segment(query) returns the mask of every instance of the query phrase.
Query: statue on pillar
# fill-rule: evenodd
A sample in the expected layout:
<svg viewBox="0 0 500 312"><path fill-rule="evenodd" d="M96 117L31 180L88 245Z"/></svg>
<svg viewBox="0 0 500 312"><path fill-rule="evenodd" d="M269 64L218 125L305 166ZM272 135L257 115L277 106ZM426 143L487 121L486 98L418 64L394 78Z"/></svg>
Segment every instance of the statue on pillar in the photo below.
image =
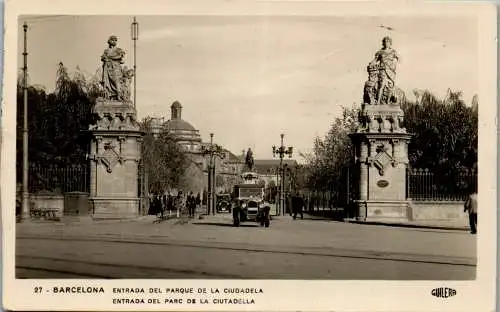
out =
<svg viewBox="0 0 500 312"><path fill-rule="evenodd" d="M371 105L375 105L392 104L398 101L398 96L400 92L395 86L396 66L399 60L399 57L397 53L392 47L392 39L389 37L384 37L382 41L382 48L376 53L374 58L368 66L369 80L365 83L364 96L364 103Z"/></svg>
<svg viewBox="0 0 500 312"><path fill-rule="evenodd" d="M253 153L251 149L249 148L246 154L246 157L245 162L250 172L251 171L252 171L254 166L254 162Z"/></svg>
<svg viewBox="0 0 500 312"><path fill-rule="evenodd" d="M108 48L104 50L100 60L103 62L102 69L102 78L101 83L104 90L104 99L126 102L130 100L130 81L134 75L134 70L122 65L124 62L125 51L117 46L117 37L113 35L108 38Z"/></svg>

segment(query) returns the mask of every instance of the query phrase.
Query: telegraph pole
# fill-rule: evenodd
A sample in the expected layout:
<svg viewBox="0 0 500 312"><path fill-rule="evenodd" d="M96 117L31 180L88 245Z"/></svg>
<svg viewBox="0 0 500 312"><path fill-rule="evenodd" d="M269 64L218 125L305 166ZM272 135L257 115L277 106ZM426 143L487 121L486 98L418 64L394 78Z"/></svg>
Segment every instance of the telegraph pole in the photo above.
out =
<svg viewBox="0 0 500 312"><path fill-rule="evenodd" d="M133 49L134 55L133 60L134 80L134 91L133 98L134 96L133 103L135 109L136 107L136 90L137 90L136 86L137 86L136 82L137 78L136 55L137 55L136 50L137 42L139 34L139 25L137 21L136 22L136 18L134 15L133 22L131 25L131 34L133 42Z"/></svg>
<svg viewBox="0 0 500 312"><path fill-rule="evenodd" d="M23 68L23 96L24 100L23 137L23 180L22 209L22 219L27 221L30 217L29 202L28 183L28 170L29 172L28 163L28 99L27 66L27 34L28 26L26 21L23 26L24 32L24 46L23 57L24 61Z"/></svg>

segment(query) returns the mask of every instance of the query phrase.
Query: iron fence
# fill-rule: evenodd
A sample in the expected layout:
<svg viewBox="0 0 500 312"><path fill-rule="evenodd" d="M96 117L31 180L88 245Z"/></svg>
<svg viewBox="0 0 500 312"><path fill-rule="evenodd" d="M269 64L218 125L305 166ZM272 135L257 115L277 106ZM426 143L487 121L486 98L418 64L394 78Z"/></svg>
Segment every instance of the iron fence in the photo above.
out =
<svg viewBox="0 0 500 312"><path fill-rule="evenodd" d="M57 165L51 165L31 164L29 169L28 178L29 193L35 193L44 191L60 193L73 192L89 192L90 184L89 166L86 164L78 164L65 166Z"/></svg>
<svg viewBox="0 0 500 312"><path fill-rule="evenodd" d="M335 211L349 208L353 200L357 198L358 184L357 175L358 171L355 166L350 166L348 167L344 167L339 173L335 183L333 183L326 188L321 190L308 190L303 192L306 202L306 210L310 212L318 212L323 214L327 211Z"/></svg>
<svg viewBox="0 0 500 312"><path fill-rule="evenodd" d="M424 169L418 168L420 169L407 169L406 197L413 200L454 201L461 201L466 199L472 189L477 189L478 178L476 170L462 170L450 172L434 172L426 168Z"/></svg>

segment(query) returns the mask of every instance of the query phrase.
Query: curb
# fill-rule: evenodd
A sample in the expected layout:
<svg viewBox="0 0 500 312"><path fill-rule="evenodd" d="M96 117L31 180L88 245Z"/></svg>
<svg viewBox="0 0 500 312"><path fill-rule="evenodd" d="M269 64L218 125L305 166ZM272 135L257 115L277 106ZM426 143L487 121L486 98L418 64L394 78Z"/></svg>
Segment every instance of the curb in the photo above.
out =
<svg viewBox="0 0 500 312"><path fill-rule="evenodd" d="M344 220L344 222L356 224L371 225L385 226L392 227L403 227L412 228L435 229L444 230L465 231L469 231L469 227L459 226L451 226L429 225L420 224L402 223L383 222L371 221L366 221L348 220Z"/></svg>

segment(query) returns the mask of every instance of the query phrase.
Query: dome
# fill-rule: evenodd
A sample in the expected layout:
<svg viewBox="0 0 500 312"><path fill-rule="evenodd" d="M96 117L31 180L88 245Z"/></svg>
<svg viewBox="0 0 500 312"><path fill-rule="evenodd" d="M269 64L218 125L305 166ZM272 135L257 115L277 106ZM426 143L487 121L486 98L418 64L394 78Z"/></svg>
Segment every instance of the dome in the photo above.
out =
<svg viewBox="0 0 500 312"><path fill-rule="evenodd" d="M180 102L176 101L171 105L171 108L182 108L182 104L181 106Z"/></svg>
<svg viewBox="0 0 500 312"><path fill-rule="evenodd" d="M168 128L169 131L174 131L178 130L185 131L196 131L196 129L189 123L181 119L170 119L172 120L168 120L165 124L166 128Z"/></svg>
<svg viewBox="0 0 500 312"><path fill-rule="evenodd" d="M171 106L171 119L164 123L165 126L168 130L170 134L174 136L178 144L185 145L187 149L196 149L198 148L193 146L193 143L197 143L201 142L201 138L197 130L188 122L182 119L182 105L176 100Z"/></svg>

